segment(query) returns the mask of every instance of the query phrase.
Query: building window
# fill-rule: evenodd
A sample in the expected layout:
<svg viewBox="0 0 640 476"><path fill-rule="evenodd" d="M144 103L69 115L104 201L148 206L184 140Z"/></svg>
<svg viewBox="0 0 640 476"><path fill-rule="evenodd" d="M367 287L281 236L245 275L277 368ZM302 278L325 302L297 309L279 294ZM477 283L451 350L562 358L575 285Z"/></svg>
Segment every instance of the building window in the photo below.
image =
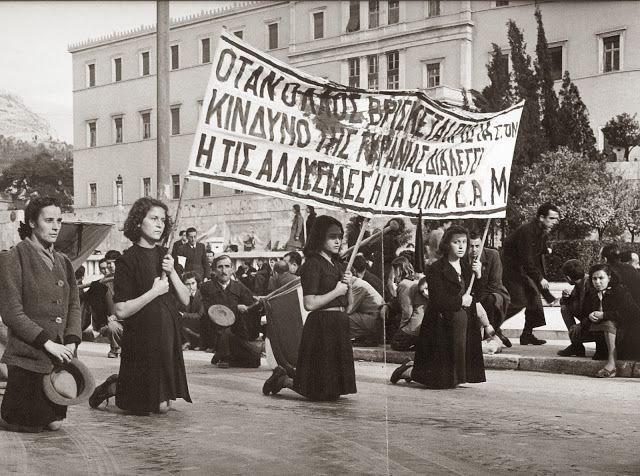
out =
<svg viewBox="0 0 640 476"><path fill-rule="evenodd" d="M123 143L123 117L116 117L115 116L113 126L114 124L114 143L119 144Z"/></svg>
<svg viewBox="0 0 640 476"><path fill-rule="evenodd" d="M243 31L241 30L239 30L232 33L237 37L241 39L243 39Z"/></svg>
<svg viewBox="0 0 640 476"><path fill-rule="evenodd" d="M562 79L563 73L563 49L561 45L556 47L552 47L548 49L551 65L551 74L554 81Z"/></svg>
<svg viewBox="0 0 640 476"><path fill-rule="evenodd" d="M143 112L142 114L141 112L142 130L142 136L143 140L146 139L150 139L151 137L151 113L149 112Z"/></svg>
<svg viewBox="0 0 640 476"><path fill-rule="evenodd" d="M426 65L427 71L427 88L434 88L440 86L440 62L436 63L430 63Z"/></svg>
<svg viewBox="0 0 640 476"><path fill-rule="evenodd" d="M171 134L174 135L179 135L180 133L180 108L178 107L172 107L171 110Z"/></svg>
<svg viewBox="0 0 640 476"><path fill-rule="evenodd" d="M142 52L140 56L140 72L141 76L148 76L150 73L150 54L147 50L146 52Z"/></svg>
<svg viewBox="0 0 640 476"><path fill-rule="evenodd" d="M211 184L207 182L203 182L203 197L211 197Z"/></svg>
<svg viewBox="0 0 640 476"><path fill-rule="evenodd" d="M428 15L429 17L438 16L441 14L440 9L440 0L429 0L428 5Z"/></svg>
<svg viewBox="0 0 640 476"><path fill-rule="evenodd" d="M89 186L89 206L93 207L97 206L97 184L95 183L90 183Z"/></svg>
<svg viewBox="0 0 640 476"><path fill-rule="evenodd" d="M367 56L368 70L368 81L367 85L368 89L379 89L379 81L378 77L379 73L379 58L377 55Z"/></svg>
<svg viewBox="0 0 640 476"><path fill-rule="evenodd" d="M313 39L319 39L324 38L324 12L314 12L313 15Z"/></svg>
<svg viewBox="0 0 640 476"><path fill-rule="evenodd" d="M605 72L620 71L620 35L615 35L613 36L605 37L602 39L603 45L603 71Z"/></svg>
<svg viewBox="0 0 640 476"><path fill-rule="evenodd" d="M346 32L352 32L360 30L360 4L359 0L350 0L349 5L349 18L346 30Z"/></svg>
<svg viewBox="0 0 640 476"><path fill-rule="evenodd" d="M88 147L96 147L97 145L97 121L89 121L87 124L87 143Z"/></svg>
<svg viewBox="0 0 640 476"><path fill-rule="evenodd" d="M201 40L201 64L211 63L210 39L211 38L204 38L202 39Z"/></svg>
<svg viewBox="0 0 640 476"><path fill-rule="evenodd" d="M369 28L377 28L379 25L379 0L369 0Z"/></svg>
<svg viewBox="0 0 640 476"><path fill-rule="evenodd" d="M87 87L94 87L96 84L96 74L95 67L96 67L95 63L92 63L87 65Z"/></svg>
<svg viewBox="0 0 640 476"><path fill-rule="evenodd" d="M112 68L113 76L112 78L113 82L118 82L122 80L122 58L114 58L112 64Z"/></svg>
<svg viewBox="0 0 640 476"><path fill-rule="evenodd" d="M272 23L268 25L268 44L269 50L277 49L278 47L278 23Z"/></svg>
<svg viewBox="0 0 640 476"><path fill-rule="evenodd" d="M388 24L395 24L399 23L399 0L389 0L388 5Z"/></svg>
<svg viewBox="0 0 640 476"><path fill-rule="evenodd" d="M387 89L399 89L399 51L394 51L387 53Z"/></svg>
<svg viewBox="0 0 640 476"><path fill-rule="evenodd" d="M510 5L508 0L496 0L495 5L497 7L502 7Z"/></svg>
<svg viewBox="0 0 640 476"><path fill-rule="evenodd" d="M360 58L351 58L348 60L349 74L349 86L352 87L356 87L356 88L360 87Z"/></svg>
<svg viewBox="0 0 640 476"><path fill-rule="evenodd" d="M172 45L171 48L171 70L175 70L179 69L179 45Z"/></svg>
<svg viewBox="0 0 640 476"><path fill-rule="evenodd" d="M509 54L505 53L500 56L497 67L498 75L502 78L504 82L508 82L510 78L509 65Z"/></svg>
<svg viewBox="0 0 640 476"><path fill-rule="evenodd" d="M180 175L172 175L172 198L175 199L179 199L181 191L180 186Z"/></svg>
<svg viewBox="0 0 640 476"><path fill-rule="evenodd" d="M143 186L143 196L146 197L150 197L152 196L151 183L151 178L149 177L145 177L142 184Z"/></svg>

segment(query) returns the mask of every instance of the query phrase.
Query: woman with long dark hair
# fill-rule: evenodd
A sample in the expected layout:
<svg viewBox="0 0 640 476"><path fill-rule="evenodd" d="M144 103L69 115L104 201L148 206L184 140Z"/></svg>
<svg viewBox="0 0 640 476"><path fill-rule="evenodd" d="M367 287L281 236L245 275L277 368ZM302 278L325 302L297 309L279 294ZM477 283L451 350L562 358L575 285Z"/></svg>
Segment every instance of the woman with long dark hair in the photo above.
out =
<svg viewBox="0 0 640 476"><path fill-rule="evenodd" d="M467 250L468 234L467 230L459 226L451 226L444 234L440 244L441 257L428 269L427 278L430 300L422 322L416 347L415 364L408 359L393 372L390 380L393 384L401 379L412 380L434 389L453 388L462 383L476 383L486 381L481 342L481 324L476 312L476 296L481 295L481 265L478 261L472 265L465 258ZM473 273L477 275L470 295L465 294ZM487 320L485 326L490 333L492 329Z"/></svg>
<svg viewBox="0 0 640 476"><path fill-rule="evenodd" d="M2 400L0 427L11 431L38 432L44 429L58 431L67 412L67 407L56 404L48 400L43 391L43 377L54 369L54 362L67 362L72 359L81 340L81 317L77 285L72 264L66 255L57 252L53 247L61 227L62 217L59 201L51 197L38 197L31 200L25 210L25 221L20 225L19 234L22 241L9 251L0 254L0 313L3 322L9 329L7 346L1 360L8 366L8 379L5 394Z"/></svg>
<svg viewBox="0 0 640 476"><path fill-rule="evenodd" d="M277 394L284 386L310 399L328 401L335 400L345 394L356 393L356 386L353 356L349 330L349 318L345 311L349 301L348 294L352 277L351 272L344 272L344 265L338 260L344 232L341 223L333 217L324 215L317 218L304 251L306 259L301 268L300 273L305 309L310 311L303 328L295 375L288 375L285 369L278 365L263 386L263 394Z"/></svg>
<svg viewBox="0 0 640 476"><path fill-rule="evenodd" d="M124 225L124 235L134 243L117 261L114 283L115 292L114 299L116 316L123 324L120 371L107 379L102 385L98 386L89 401L91 407L96 408L105 400L115 395L117 407L132 414L167 413L172 401L178 398L191 402L188 389L181 345L181 326L178 301L186 307L189 303L189 293L174 267L173 257L160 244L170 232L172 225L167 206L161 201L144 196L133 204Z"/></svg>

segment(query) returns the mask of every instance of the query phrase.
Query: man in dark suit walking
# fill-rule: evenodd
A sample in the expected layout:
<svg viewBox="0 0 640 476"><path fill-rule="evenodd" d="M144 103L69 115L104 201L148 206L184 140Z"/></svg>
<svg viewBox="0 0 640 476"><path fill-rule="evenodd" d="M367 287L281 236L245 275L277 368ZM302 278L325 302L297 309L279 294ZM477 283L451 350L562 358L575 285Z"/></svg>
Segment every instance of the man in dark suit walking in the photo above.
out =
<svg viewBox="0 0 640 476"><path fill-rule="evenodd" d="M206 249L204 244L200 243L196 243L197 230L192 227L186 230L187 242L178 248L178 257L182 256L186 258L186 262L184 265L184 271L194 271L201 281L210 276L210 269L206 254Z"/></svg>
<svg viewBox="0 0 640 476"><path fill-rule="evenodd" d="M504 242L503 255L504 264L503 282L511 297L511 302L507 311L506 320L525 308L525 322L523 331L520 337L520 345L537 345L546 344L545 340L536 338L533 334L533 329L546 324L541 296L550 304L556 299L549 291L549 283L546 277L544 255L549 254L548 233L559 223L559 209L551 203L545 203L538 208L536 216L533 220L518 227Z"/></svg>
<svg viewBox="0 0 640 476"><path fill-rule="evenodd" d="M182 229L179 233L179 239L173 243L172 249L171 253L174 258L174 260L177 259L179 249L182 245L187 244L186 231Z"/></svg>

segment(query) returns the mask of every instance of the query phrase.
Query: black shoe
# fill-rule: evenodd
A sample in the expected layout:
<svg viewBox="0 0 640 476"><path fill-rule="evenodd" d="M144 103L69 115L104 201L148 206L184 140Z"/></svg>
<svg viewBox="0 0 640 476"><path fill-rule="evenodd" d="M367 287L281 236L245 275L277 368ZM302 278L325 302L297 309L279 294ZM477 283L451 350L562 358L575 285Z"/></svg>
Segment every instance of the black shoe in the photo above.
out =
<svg viewBox="0 0 640 476"><path fill-rule="evenodd" d="M395 369L390 378L390 383L396 384L401 378L405 378L406 382L410 382L412 378L406 378L402 376L405 371L413 366L413 363L411 359L407 357L403 361L401 365L396 369Z"/></svg>
<svg viewBox="0 0 640 476"><path fill-rule="evenodd" d="M223 369L228 369L230 366L229 362L225 360L221 360L217 362L217 367Z"/></svg>
<svg viewBox="0 0 640 476"><path fill-rule="evenodd" d="M520 345L541 345L546 344L546 340L539 339L535 337L531 332L531 334L527 333L523 333L520 337Z"/></svg>
<svg viewBox="0 0 640 476"><path fill-rule="evenodd" d="M216 365L219 361L220 360L216 353L212 356L211 363L212 365Z"/></svg>
<svg viewBox="0 0 640 476"><path fill-rule="evenodd" d="M109 393L109 388L111 384L117 382L118 374L113 374L106 379L101 385L97 386L89 399L89 404L91 408L96 408L104 401L109 399L113 394Z"/></svg>
<svg viewBox="0 0 640 476"><path fill-rule="evenodd" d="M286 364L282 366L285 370L288 377L292 379L295 379L296 375L296 370L293 366L289 364Z"/></svg>
<svg viewBox="0 0 640 476"><path fill-rule="evenodd" d="M262 388L263 394L268 395L271 393L276 394L283 388L284 384L284 380L287 376L287 372L283 367L277 366L273 371L272 375L266 380Z"/></svg>
<svg viewBox="0 0 640 476"><path fill-rule="evenodd" d="M502 333L501 329L497 329L496 332L496 337L497 335L505 347L509 348L512 347L512 344L510 340Z"/></svg>
<svg viewBox="0 0 640 476"><path fill-rule="evenodd" d="M585 357L585 349L583 345L576 345L572 344L564 349L558 351L557 354L558 356L567 357L574 356L581 357Z"/></svg>

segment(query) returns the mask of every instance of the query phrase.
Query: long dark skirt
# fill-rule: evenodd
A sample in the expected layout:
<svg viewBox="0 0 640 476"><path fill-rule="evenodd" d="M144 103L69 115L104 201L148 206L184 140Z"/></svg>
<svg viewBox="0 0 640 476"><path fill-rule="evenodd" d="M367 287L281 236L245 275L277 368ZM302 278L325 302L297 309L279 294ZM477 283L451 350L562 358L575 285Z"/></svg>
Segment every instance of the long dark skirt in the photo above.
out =
<svg viewBox="0 0 640 476"><path fill-rule="evenodd" d="M348 315L344 312L326 311L319 310L309 314L303 328L294 383L295 391L309 399L329 401L338 399L342 395L358 392L356 386L353 352L350 340Z"/></svg>
<svg viewBox="0 0 640 476"><path fill-rule="evenodd" d="M53 421L66 419L67 407L56 404L50 401L44 393L42 380L45 374L30 371L10 364L8 368L8 379L0 413L3 420L10 424L32 427L44 427Z"/></svg>
<svg viewBox="0 0 640 476"><path fill-rule="evenodd" d="M479 322L476 316L463 310L453 312L435 312L427 314L422 324L415 355L412 379L417 382L434 389L453 388L462 383L477 383L486 381L484 369Z"/></svg>

